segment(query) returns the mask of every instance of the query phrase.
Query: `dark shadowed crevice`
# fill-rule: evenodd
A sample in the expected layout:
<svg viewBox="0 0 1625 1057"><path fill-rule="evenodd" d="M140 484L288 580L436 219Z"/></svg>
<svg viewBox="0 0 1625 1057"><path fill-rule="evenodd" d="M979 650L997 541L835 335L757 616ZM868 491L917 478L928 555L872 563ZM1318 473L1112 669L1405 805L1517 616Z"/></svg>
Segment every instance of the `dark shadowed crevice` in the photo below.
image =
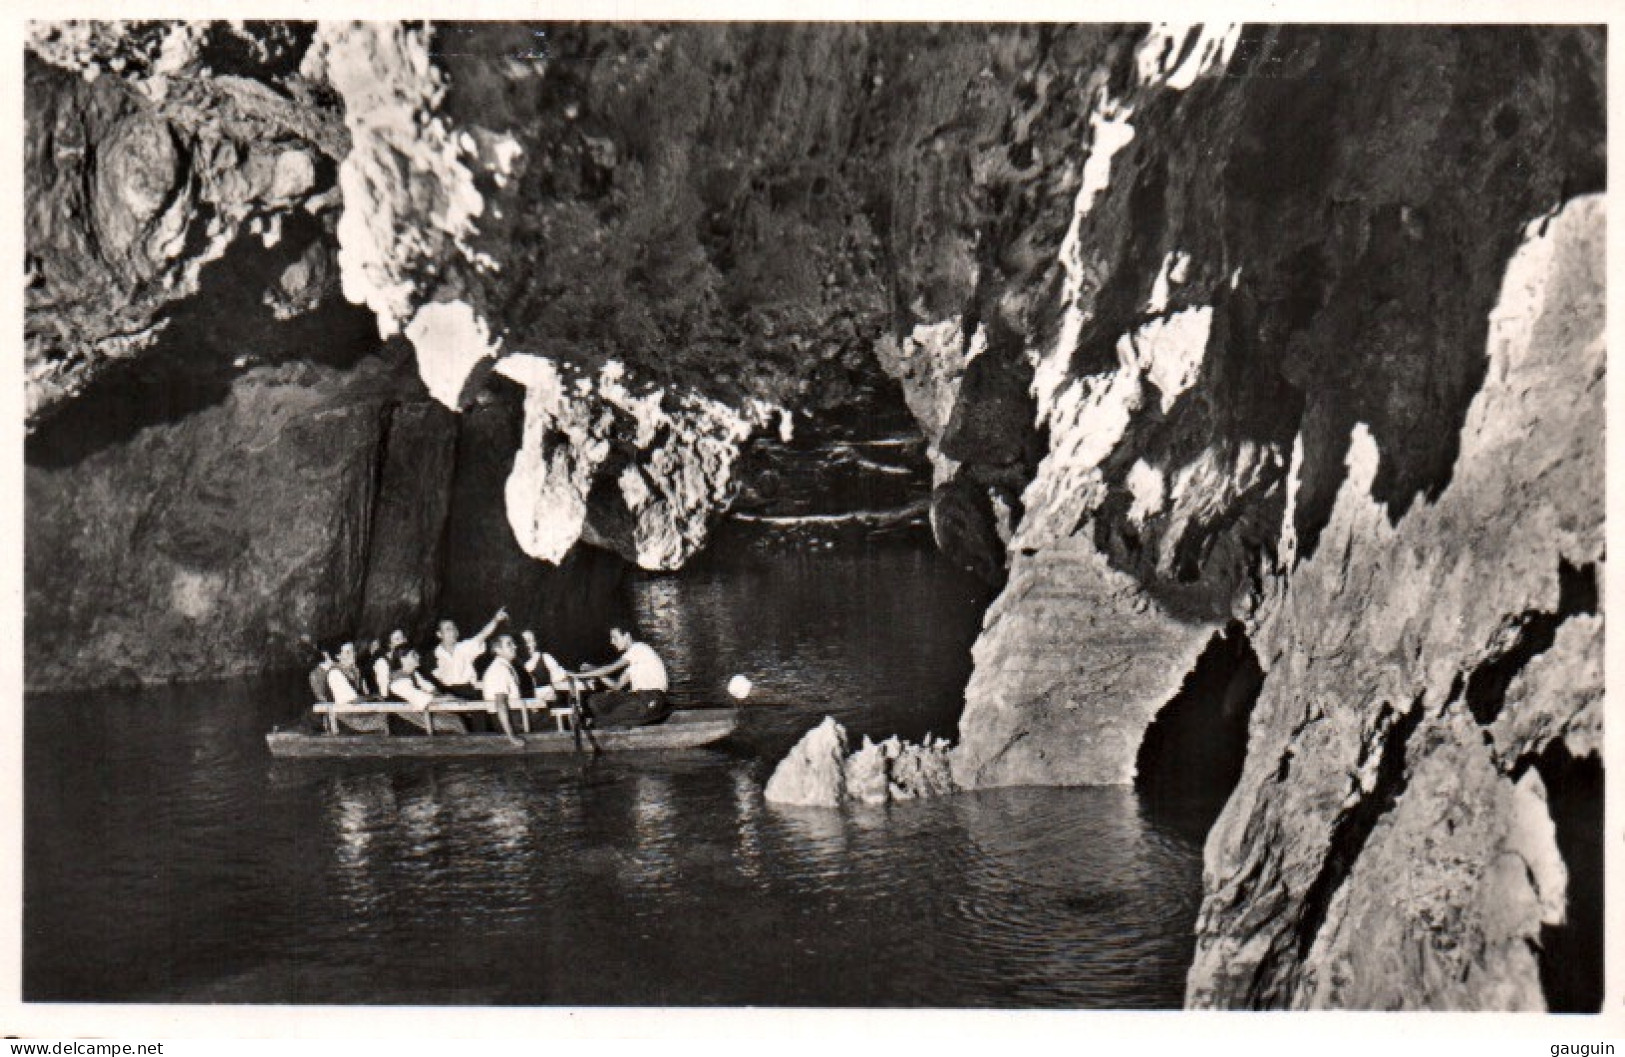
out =
<svg viewBox="0 0 1625 1057"><path fill-rule="evenodd" d="M151 349L102 371L81 395L40 423L25 443L28 464L62 468L124 441L149 426L178 422L226 400L235 379L257 365L311 363L346 371L380 350L376 320L368 309L347 303L337 292L328 236L318 221L302 214L289 214L283 222L281 241L269 248L256 239L239 238L223 257L202 269L198 293L169 307L166 327ZM318 274L315 284L328 287L318 307L281 319L271 297L289 270L302 268Z"/></svg>
<svg viewBox="0 0 1625 1057"><path fill-rule="evenodd" d="M1562 925L1541 927L1538 971L1550 1011L1561 1013L1599 1013L1603 997L1604 951L1603 815L1605 786L1600 756L1573 757L1561 741L1555 741L1533 762L1547 789L1549 809L1555 826L1558 849L1568 873L1566 917Z"/></svg>
<svg viewBox="0 0 1625 1057"><path fill-rule="evenodd" d="M1560 596L1555 612L1528 610L1517 618L1518 629L1513 644L1503 653L1478 667L1469 678L1466 685L1466 701L1473 716L1482 725L1493 723L1503 708L1507 691L1514 678L1532 659L1550 648L1561 625L1572 616L1596 614L1598 601L1598 591L1595 566L1590 564L1578 568L1560 559L1559 572Z"/></svg>
<svg viewBox="0 0 1625 1057"><path fill-rule="evenodd" d="M1151 808L1168 805L1204 834L1237 784L1244 765L1249 717L1263 684L1264 674L1241 623L1233 621L1223 631L1215 634L1184 680L1178 693L1164 706L1146 732L1136 758L1136 787Z"/></svg>
<svg viewBox="0 0 1625 1057"><path fill-rule="evenodd" d="M352 611L361 614L365 609L368 596L368 579L374 567L378 549L377 543L384 526L382 522L383 498L386 486L386 471L389 462L392 434L397 423L398 404L389 401L378 409L378 439L372 453L369 496L366 511L366 524L360 528L364 531L361 564L362 573L354 585L355 599ZM372 629L363 629L363 635Z"/></svg>
<svg viewBox="0 0 1625 1057"><path fill-rule="evenodd" d="M1297 957L1300 961L1308 955L1323 924L1333 898L1349 875L1378 823L1393 807L1409 783L1406 771L1407 744L1423 716L1422 700L1417 698L1406 713L1400 714L1386 701L1381 707L1372 740L1381 740L1380 757L1370 791L1353 807L1340 816L1331 837L1321 869L1305 894L1298 930ZM1460 692L1459 683L1452 691L1452 698Z"/></svg>

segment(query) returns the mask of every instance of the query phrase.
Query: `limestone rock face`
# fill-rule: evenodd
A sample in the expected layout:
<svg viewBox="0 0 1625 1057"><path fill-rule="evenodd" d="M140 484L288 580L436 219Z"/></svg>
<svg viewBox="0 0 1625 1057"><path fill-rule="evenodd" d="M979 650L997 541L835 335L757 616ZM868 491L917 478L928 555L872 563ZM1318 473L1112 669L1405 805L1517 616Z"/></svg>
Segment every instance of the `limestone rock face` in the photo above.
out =
<svg viewBox="0 0 1625 1057"><path fill-rule="evenodd" d="M1069 77L1055 55L1034 55L1045 90L1022 97L1020 127L1057 177L1024 183L1016 220L983 232L987 240L966 308L937 316L877 350L937 449L934 523L944 547L972 566L998 563L1004 588L988 612L962 719L954 773L966 785L1130 781L1144 726L1173 695L1205 642L1232 619L1256 628L1298 561L1315 553L1344 479L1354 425L1362 422L1382 453L1370 489L1391 523L1442 492L1454 472L1469 404L1485 383L1485 344L1505 265L1529 220L1556 209L1577 190L1601 187L1597 38L1585 32L1298 30L1213 26L1127 31L1090 40L1095 77ZM1027 405L1011 397L1011 378L1027 387Z"/></svg>
<svg viewBox="0 0 1625 1057"><path fill-rule="evenodd" d="M30 427L104 373L151 348L172 324L171 307L198 292L204 267L255 235L290 264L321 242L333 161L349 147L338 112L291 69L309 36L288 26L156 23L32 23L24 91L28 123L24 170L28 238L25 329L26 407ZM296 314L321 300L309 291L279 300L286 314ZM318 255L305 262L304 285L326 274Z"/></svg>
<svg viewBox="0 0 1625 1057"><path fill-rule="evenodd" d="M431 393L452 408L465 407L500 361L547 357L561 376L596 380L609 363L636 394L659 390L669 407L671 442L651 446L621 430L616 445L634 468L606 464L601 423L627 412L595 382L568 398L586 406L559 409L543 376L536 428L518 456L508 512L524 548L544 560L557 560L578 539L612 548L649 568L671 568L701 544L712 513L732 499L731 467L753 429L791 414L853 404L883 379L870 351L900 310L924 319L962 304L976 276L975 224L1013 183L1041 180L1039 166L1006 159L1000 128L1027 79L1023 64L1043 45L1034 28L325 24L318 29L300 71L341 96L353 147L342 163L343 217L338 226L344 294L377 314L381 335L404 333ZM996 545L966 545L990 577L997 574ZM983 201L961 204L964 171L974 165ZM974 493L972 521L992 525L987 488ZM1003 389L1025 405L1024 381L998 373ZM999 470L1007 510L1014 495L1010 465ZM1069 52L1083 54L1089 34L1069 31ZM1016 450L1028 442L1029 426L1012 431Z"/></svg>
<svg viewBox="0 0 1625 1057"><path fill-rule="evenodd" d="M960 785L1129 781L1142 734L1216 628L1239 622L1264 668L1241 783L1212 836L1190 1003L1201 1006L1538 1008L1552 1000L1547 980L1579 901L1563 827L1576 786L1560 772L1596 764L1602 522L1600 257L1603 122L1600 38L1587 30L1160 28L1097 40L1099 78L1030 95L1022 126L1065 180L1028 187L1019 219L985 234L973 296L878 350L938 449L938 518L965 553L1002 542L1005 587L986 615L952 764ZM1025 371L1037 456L1024 461L1007 378ZM1012 532L995 532L995 497L1015 516Z"/></svg>
<svg viewBox="0 0 1625 1057"><path fill-rule="evenodd" d="M612 361L595 377L579 377L568 385L551 359L520 354L505 359L498 370L527 387L524 437L506 486L508 516L520 547L535 558L558 563L580 538L622 554L646 569L677 569L704 544L712 512L726 505L736 487L733 466L751 429L765 423L773 408L757 402L740 413L719 402L691 393L675 398L658 388L635 395L624 385L621 365Z"/></svg>
<svg viewBox="0 0 1625 1057"><path fill-rule="evenodd" d="M877 745L865 736L863 745L849 756L847 732L833 717L826 717L819 726L809 731L776 768L764 791L767 801L792 806L837 807L847 803L875 804L949 794L960 790L951 772L949 745L944 739L930 739L927 744L915 745L893 737Z"/></svg>
<svg viewBox="0 0 1625 1057"><path fill-rule="evenodd" d="M1571 201L1556 217L1534 222L1509 266L1490 322L1485 385L1468 410L1453 476L1436 502L1415 504L1395 525L1370 492L1383 455L1364 426L1355 427L1346 478L1318 548L1270 603L1255 638L1269 673L1254 716L1246 771L1207 846L1207 885L1189 991L1193 1004L1544 1009L1535 956L1542 926L1563 921L1566 877L1553 835L1537 759L1556 740L1574 757L1596 752L1600 714L1598 590L1603 570L1603 208L1600 196ZM1498 674L1510 661L1523 668L1511 682Z"/></svg>
<svg viewBox="0 0 1625 1057"><path fill-rule="evenodd" d="M1129 782L1144 733L1221 627L1262 670L1241 781L1211 837L1189 1000L1197 1006L1541 1007L1566 933L1586 919L1586 864L1570 832L1575 769L1600 771L1602 672L1601 192L1605 186L1604 34L1584 27L333 25L128 24L31 27L27 76L26 359L29 419L27 603L30 686L249 670L272 641L427 608L450 441L445 416L523 385L524 422L504 403L506 450L480 453L524 553L555 561L585 540L657 569L683 562L736 493L752 436L811 416L860 415L899 387L929 449L932 530L942 550L1002 588L983 624L956 747L849 746L825 727L770 784L775 799L828 804L999 784Z"/></svg>
<svg viewBox="0 0 1625 1057"><path fill-rule="evenodd" d="M222 678L300 662L296 640L414 625L425 592L436 589L432 567L445 516L444 489L424 488L449 468L452 416L422 404L395 407L378 366L352 377L304 365L253 371L234 382L225 399L174 424L148 426L124 441L60 465L30 464L24 474L29 528L25 544L27 687L31 690L63 690L147 682Z"/></svg>

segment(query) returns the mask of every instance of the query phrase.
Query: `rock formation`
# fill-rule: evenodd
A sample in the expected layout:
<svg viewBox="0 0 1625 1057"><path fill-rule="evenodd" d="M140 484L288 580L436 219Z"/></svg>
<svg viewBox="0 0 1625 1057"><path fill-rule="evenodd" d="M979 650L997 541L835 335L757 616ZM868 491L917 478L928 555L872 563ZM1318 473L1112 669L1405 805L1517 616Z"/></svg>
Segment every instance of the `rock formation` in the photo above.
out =
<svg viewBox="0 0 1625 1057"><path fill-rule="evenodd" d="M444 490L420 494L419 482L448 475L455 428L450 413L430 404L398 402L388 368L379 363L350 376L308 364L256 368L233 382L223 399L172 424L148 427L64 466L29 465L25 478L29 530L25 546L27 684L34 689L70 689L141 682L220 678L298 662L297 638L419 623L437 582L433 573L447 510ZM80 425L71 408L56 429Z"/></svg>
<svg viewBox="0 0 1625 1057"><path fill-rule="evenodd" d="M1544 1009L1537 959L1542 925L1561 925L1566 917L1566 879L1541 774L1542 755L1559 743L1576 758L1599 752L1601 719L1599 591L1603 566L1603 208L1593 195L1535 223L1507 270L1490 326L1486 383L1468 410L1453 476L1436 502L1416 504L1394 524L1371 492L1383 455L1363 423L1353 429L1345 478L1318 547L1268 603L1254 639L1269 671L1255 714L1246 770L1208 845L1207 884L1189 993L1193 1004L1320 1007ZM1548 680L1554 667L1567 669L1561 686ZM1509 470L1533 487L1509 488Z"/></svg>
<svg viewBox="0 0 1625 1057"><path fill-rule="evenodd" d="M794 807L838 807L846 803L877 804L959 792L951 772L949 745L944 739L934 739L924 745L912 745L893 737L877 745L865 736L862 747L849 755L847 732L832 716L807 733L773 772L763 792L769 802Z"/></svg>
<svg viewBox="0 0 1625 1057"><path fill-rule="evenodd" d="M956 747L849 746L824 728L771 783L774 799L829 802L1001 784L1129 782L1148 728L1214 655L1249 659L1223 706L1250 723L1243 775L1211 839L1190 1001L1197 1005L1536 1007L1561 1002L1555 966L1588 917L1572 796L1599 772L1602 521L1599 200L1605 181L1604 34L1584 27L265 25L36 26L26 76L29 685L242 670L296 628L421 617L435 596L456 451L491 401L522 417L502 487L508 527L525 554L557 562L586 541L650 568L675 568L702 546L720 510L770 491L750 444L901 399L919 422L937 545L1000 589L983 624Z"/></svg>
<svg viewBox="0 0 1625 1057"><path fill-rule="evenodd" d="M266 292L288 314L317 299L332 270L310 217L329 222L334 161L349 149L337 111L288 65L308 40L308 28L264 24L256 29L152 23L32 25L25 86L28 127L24 170L28 229L26 307L27 414L33 425L118 364L152 347L170 326L169 308L198 291L203 268L252 235L281 265Z"/></svg>
<svg viewBox="0 0 1625 1057"><path fill-rule="evenodd" d="M1585 30L1250 31L1129 34L1106 43L1103 75L1024 123L1042 131L1070 109L1081 150L1057 193L1035 199L1042 214L1070 193L1069 224L1023 227L1029 271L984 266L962 312L918 322L879 350L936 448L939 543L966 556L1004 540L1004 588L985 618L952 765L960 786L1129 781L1144 730L1221 627L1240 627L1264 670L1241 782L1209 844L1207 888L1189 994L1193 1005L1541 1007L1571 919L1592 897L1563 880L1561 815L1544 774L1582 790L1595 753L1601 523L1600 205L1582 193L1602 187L1600 38ZM1027 469L1010 375L1027 380L1041 456ZM1561 429L1534 427L1546 398L1574 407ZM1388 877L1407 878L1399 915ZM1511 729L1533 735L1503 748Z"/></svg>

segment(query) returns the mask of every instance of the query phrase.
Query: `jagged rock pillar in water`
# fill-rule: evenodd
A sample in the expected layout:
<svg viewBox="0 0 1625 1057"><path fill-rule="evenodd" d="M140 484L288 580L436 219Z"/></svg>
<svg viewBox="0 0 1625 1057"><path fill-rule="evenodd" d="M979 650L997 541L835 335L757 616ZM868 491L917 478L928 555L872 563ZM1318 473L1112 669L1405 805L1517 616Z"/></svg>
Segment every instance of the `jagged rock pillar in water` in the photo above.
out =
<svg viewBox="0 0 1625 1057"><path fill-rule="evenodd" d="M763 793L769 802L793 806L837 807L847 803L875 804L943 795L960 791L952 775L950 746L946 740L929 738L918 746L893 737L876 745L867 736L859 749L848 754L849 739L845 728L832 717L827 717L807 734L777 766Z"/></svg>

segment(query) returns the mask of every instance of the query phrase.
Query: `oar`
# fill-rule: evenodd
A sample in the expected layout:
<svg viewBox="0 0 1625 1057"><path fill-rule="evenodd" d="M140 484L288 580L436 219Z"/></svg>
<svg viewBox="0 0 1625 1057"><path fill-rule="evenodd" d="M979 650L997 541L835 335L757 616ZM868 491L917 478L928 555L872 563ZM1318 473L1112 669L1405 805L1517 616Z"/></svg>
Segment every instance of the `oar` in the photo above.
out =
<svg viewBox="0 0 1625 1057"><path fill-rule="evenodd" d="M581 736L584 728L595 757L602 752L587 720L581 701L581 691L579 682L572 678L570 682L570 688L572 708L572 729L576 753L581 751Z"/></svg>

